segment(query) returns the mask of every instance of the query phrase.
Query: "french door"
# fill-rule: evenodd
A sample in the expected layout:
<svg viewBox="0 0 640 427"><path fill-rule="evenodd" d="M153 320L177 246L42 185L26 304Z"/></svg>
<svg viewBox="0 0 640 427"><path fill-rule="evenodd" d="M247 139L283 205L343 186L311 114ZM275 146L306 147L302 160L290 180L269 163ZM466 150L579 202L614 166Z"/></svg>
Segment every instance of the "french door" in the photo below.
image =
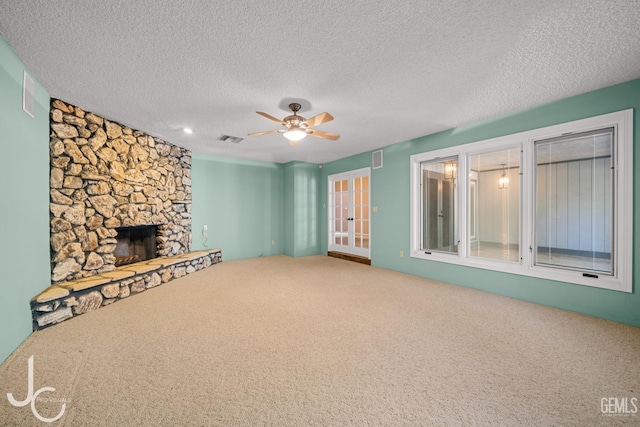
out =
<svg viewBox="0 0 640 427"><path fill-rule="evenodd" d="M328 176L328 221L329 241L328 247L329 251L335 251L370 258L370 167L357 170Z"/></svg>

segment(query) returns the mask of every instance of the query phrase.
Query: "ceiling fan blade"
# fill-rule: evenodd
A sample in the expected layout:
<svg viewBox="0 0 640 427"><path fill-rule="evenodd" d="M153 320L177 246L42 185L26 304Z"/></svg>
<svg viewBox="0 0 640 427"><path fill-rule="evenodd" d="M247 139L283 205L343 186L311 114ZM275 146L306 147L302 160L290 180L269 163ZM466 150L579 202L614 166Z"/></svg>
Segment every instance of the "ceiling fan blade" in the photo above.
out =
<svg viewBox="0 0 640 427"><path fill-rule="evenodd" d="M315 137L333 140L334 141L340 138L340 135L338 134L311 129L307 131L308 134Z"/></svg>
<svg viewBox="0 0 640 427"><path fill-rule="evenodd" d="M282 130L269 130L271 131L266 131L251 133L248 134L248 136L259 136L269 134L277 133L281 133L284 131Z"/></svg>
<svg viewBox="0 0 640 427"><path fill-rule="evenodd" d="M317 126L321 124L326 123L333 120L334 119L332 115L326 112L317 115L311 118L306 120L304 123L306 123L308 127L312 127Z"/></svg>
<svg viewBox="0 0 640 427"><path fill-rule="evenodd" d="M266 113L257 111L258 114L266 118L278 123L282 125L284 125L284 122L281 120L274 117Z"/></svg>
<svg viewBox="0 0 640 427"><path fill-rule="evenodd" d="M293 146L297 146L299 143L299 141L289 140L289 145L293 147Z"/></svg>

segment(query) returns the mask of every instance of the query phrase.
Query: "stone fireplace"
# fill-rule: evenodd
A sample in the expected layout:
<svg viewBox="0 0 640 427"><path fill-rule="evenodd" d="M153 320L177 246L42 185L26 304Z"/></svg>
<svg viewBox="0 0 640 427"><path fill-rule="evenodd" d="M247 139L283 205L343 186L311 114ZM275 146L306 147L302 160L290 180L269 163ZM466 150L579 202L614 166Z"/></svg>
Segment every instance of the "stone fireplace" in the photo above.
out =
<svg viewBox="0 0 640 427"><path fill-rule="evenodd" d="M50 226L52 275L51 285L30 300L34 330L51 326L211 266L222 261L221 249L210 249L191 252L191 152L144 133L116 123L57 99L51 99L50 161Z"/></svg>
<svg viewBox="0 0 640 427"><path fill-rule="evenodd" d="M51 99L50 161L50 219L52 280L53 284L80 279L114 270L123 257L160 257L179 255L189 252L191 244L191 151L114 122L60 100ZM151 227L156 237L148 238L146 243L138 242L125 247L120 232L138 237L141 227ZM154 241L153 247L141 252L144 245L149 246L149 241Z"/></svg>

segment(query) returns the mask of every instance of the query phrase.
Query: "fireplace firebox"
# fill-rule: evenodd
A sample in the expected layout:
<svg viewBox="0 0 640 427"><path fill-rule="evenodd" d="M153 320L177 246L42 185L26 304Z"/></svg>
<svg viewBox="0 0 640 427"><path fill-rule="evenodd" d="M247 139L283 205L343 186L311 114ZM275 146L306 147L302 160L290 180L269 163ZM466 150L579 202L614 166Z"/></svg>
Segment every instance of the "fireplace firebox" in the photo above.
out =
<svg viewBox="0 0 640 427"><path fill-rule="evenodd" d="M117 228L116 247L114 254L116 260L114 265L119 266L156 258L157 244L156 240L157 226L153 225L144 225L146 226L124 227Z"/></svg>

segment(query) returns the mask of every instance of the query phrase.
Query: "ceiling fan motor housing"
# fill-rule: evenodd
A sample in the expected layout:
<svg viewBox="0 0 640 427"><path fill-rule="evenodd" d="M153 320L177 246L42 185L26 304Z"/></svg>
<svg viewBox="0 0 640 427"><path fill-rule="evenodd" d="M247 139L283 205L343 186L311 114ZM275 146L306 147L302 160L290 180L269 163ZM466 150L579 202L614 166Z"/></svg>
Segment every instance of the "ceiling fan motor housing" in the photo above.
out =
<svg viewBox="0 0 640 427"><path fill-rule="evenodd" d="M297 115L293 114L295 115L288 116L283 119L283 121L288 128L292 126L303 127L307 127L306 123L302 123L306 120L304 117Z"/></svg>

